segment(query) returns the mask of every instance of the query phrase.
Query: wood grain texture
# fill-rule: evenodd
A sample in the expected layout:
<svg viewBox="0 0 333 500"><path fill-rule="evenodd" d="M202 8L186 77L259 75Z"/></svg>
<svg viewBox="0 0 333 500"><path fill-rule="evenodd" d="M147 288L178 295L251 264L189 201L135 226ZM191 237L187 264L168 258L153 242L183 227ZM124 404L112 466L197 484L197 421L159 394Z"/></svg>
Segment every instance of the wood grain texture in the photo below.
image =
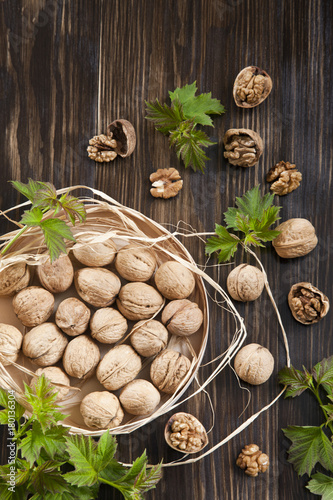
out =
<svg viewBox="0 0 333 500"><path fill-rule="evenodd" d="M332 31L333 3L325 0L182 0L95 0L6 0L0 3L0 73L1 129L0 209L15 205L19 198L6 182L11 179L26 181L28 177L53 182L58 188L78 184L92 186L161 223L174 224L181 220L199 231L213 231L215 222L222 223L224 211L246 190L259 183L268 191L265 174L279 160L294 162L303 174L301 188L279 200L283 220L295 217L309 218L316 228L319 240L317 248L308 256L292 260L281 260L268 244L260 253L289 338L292 363L298 367L311 365L333 353L333 339L330 313L320 324L306 328L292 319L286 299L290 286L298 281L310 281L332 298L332 176L333 96ZM166 468L157 489L147 494L150 500L240 500L247 499L278 500L311 499L312 495L305 488L306 478L298 478L287 460L288 443L281 430L289 424L314 425L321 423L321 417L310 397L305 395L292 401L282 399L233 440L202 461L192 465ZM169 90L195 80L201 92L210 92L226 106L226 115L214 119L215 128L208 131L217 144L209 148L206 174L195 173L180 166L166 139L146 120L144 100L167 100ZM280 391L275 375L263 387L253 387L251 400L245 412L248 394L240 389L231 369L225 369L208 388L216 414L215 426L210 435L211 444L219 442L252 414L270 401ZM118 158L111 164L96 164L87 158L86 147L91 136L106 131L107 125L116 118L127 118L137 130L137 146L132 156L126 159ZM248 342L258 342L269 348L277 361L274 374L286 363L285 351L275 315L267 297L250 304L236 304L248 330ZM176 460L179 455L164 444L163 433L166 418L162 417L130 435L119 437L118 458L128 462L146 449L151 462ZM250 127L260 134L266 145L258 166L248 169L232 167L224 160L222 140L227 128ZM232 95L233 80L242 68L253 64L264 68L273 78L273 91L258 108L247 110L236 108ZM151 198L149 176L155 169L179 165L185 185L177 198L165 201ZM233 319L212 303L210 337L203 364L223 352L230 342L234 331ZM271 466L267 472L254 480L247 477L234 464L242 445L255 441L270 456ZM209 429L213 422L207 399L203 393L178 408L195 414ZM203 244L190 237L184 243L199 264L205 263ZM232 265L208 272L224 286ZM102 486L99 499L121 499L117 493ZM209 366L199 370L199 380L204 380L213 367ZM5 434L2 429L2 462L5 458ZM246 260L253 263L246 255L238 254L236 264ZM1 219L1 232L10 227Z"/></svg>

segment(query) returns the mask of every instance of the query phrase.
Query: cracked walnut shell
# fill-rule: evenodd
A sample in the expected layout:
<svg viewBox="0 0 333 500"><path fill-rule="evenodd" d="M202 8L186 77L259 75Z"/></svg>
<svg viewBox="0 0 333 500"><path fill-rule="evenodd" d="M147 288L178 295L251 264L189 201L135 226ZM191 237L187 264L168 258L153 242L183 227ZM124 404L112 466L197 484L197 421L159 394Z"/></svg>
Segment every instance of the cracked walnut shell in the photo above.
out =
<svg viewBox="0 0 333 500"><path fill-rule="evenodd" d="M89 267L83 268L75 272L74 278L75 288L80 297L86 302L96 307L106 307L114 303L121 287L121 282L117 275L105 268Z"/></svg>
<svg viewBox="0 0 333 500"><path fill-rule="evenodd" d="M170 300L179 299L184 299L190 296L195 287L195 279L191 270L190 270L180 263L176 261L166 261L157 270L155 274L155 284L163 296Z"/></svg>
<svg viewBox="0 0 333 500"><path fill-rule="evenodd" d="M80 406L80 411L85 423L89 428L96 429L111 429L116 427L121 424L124 416L124 413L118 398L112 393L105 391L97 391L87 394L82 400Z"/></svg>
<svg viewBox="0 0 333 500"><path fill-rule="evenodd" d="M148 281L152 276L155 270L157 262L154 252L150 249L144 246L132 242L131 244L127 245L120 249L117 255L115 263L116 269L120 276L129 281L142 282Z"/></svg>
<svg viewBox="0 0 333 500"><path fill-rule="evenodd" d="M43 367L53 365L59 361L62 357L68 343L66 336L61 331L54 323L48 322L49 323L44 323L33 328L24 335L22 347L23 354L35 364Z"/></svg>
<svg viewBox="0 0 333 500"><path fill-rule="evenodd" d="M288 303L294 318L302 324L309 325L319 322L329 311L329 299L317 288L310 283L306 282L301 282L293 285L288 295Z"/></svg>
<svg viewBox="0 0 333 500"><path fill-rule="evenodd" d="M82 235L76 238L77 243L72 250L75 257L79 262L89 267L102 267L112 263L117 253L117 248L111 238L101 242L94 242L94 236L86 234L88 235Z"/></svg>
<svg viewBox="0 0 333 500"><path fill-rule="evenodd" d="M238 107L248 108L252 108L262 103L269 95L272 89L272 81L267 72L256 66L248 66L241 71L236 77L233 88L233 95L235 102Z"/></svg>
<svg viewBox="0 0 333 500"><path fill-rule="evenodd" d="M67 255L62 255L52 263L49 256L46 261L41 264L37 265L37 274L40 282L43 287L52 293L60 293L66 291L71 285L73 281L74 273L73 266L70 259Z"/></svg>
<svg viewBox="0 0 333 500"><path fill-rule="evenodd" d="M252 167L258 162L263 150L263 142L260 136L255 131L248 129L229 129L225 134L223 140L225 148L224 156L230 164L243 167Z"/></svg>
<svg viewBox="0 0 333 500"><path fill-rule="evenodd" d="M81 301L74 297L70 297L61 301L58 307L55 316L55 321L58 327L69 336L74 336L79 335L85 332L88 326L90 318L91 312L89 308Z"/></svg>
<svg viewBox="0 0 333 500"><path fill-rule="evenodd" d="M41 287L35 286L30 286L18 292L14 297L12 303L14 311L20 321L27 327L34 327L46 321L52 315L55 300L53 294Z"/></svg>
<svg viewBox="0 0 333 500"><path fill-rule="evenodd" d="M227 288L229 293L234 300L245 302L256 300L262 293L265 283L265 279L264 275L257 267L246 264L241 264L230 272L227 279Z"/></svg>
<svg viewBox="0 0 333 500"><path fill-rule="evenodd" d="M138 320L151 318L154 314L158 312L163 305L164 299L155 288L145 283L137 282L131 282L123 286L120 291L117 301L117 305L119 310L127 319L136 321Z"/></svg>
<svg viewBox="0 0 333 500"><path fill-rule="evenodd" d="M283 258L294 258L306 255L316 247L318 240L315 233L315 229L309 220L301 218L292 218L280 224L274 229L281 232L272 242L272 244L279 256Z"/></svg>
<svg viewBox="0 0 333 500"><path fill-rule="evenodd" d="M127 384L122 390L119 396L120 401L124 409L129 413L133 415L147 415L153 412L160 402L160 393L149 381L142 379L135 379Z"/></svg>
<svg viewBox="0 0 333 500"><path fill-rule="evenodd" d="M192 415L187 413L180 412L173 415L168 421L166 425L164 434L166 442L171 448L184 453L196 453L202 450L208 443L208 437L205 429L198 419Z"/></svg>
<svg viewBox="0 0 333 500"><path fill-rule="evenodd" d="M151 365L150 372L150 376L153 383L159 390L168 394L173 394L177 389L188 373L191 367L191 362L186 356L177 351L169 349L164 349L154 360Z"/></svg>
<svg viewBox="0 0 333 500"><path fill-rule="evenodd" d="M117 145L115 149L116 153L122 157L126 157L130 156L133 152L135 148L136 144L136 135L135 130L132 124L128 121L124 119L118 119L113 121L110 125L108 125L107 131L108 135L113 137L116 141Z"/></svg>
<svg viewBox="0 0 333 500"><path fill-rule="evenodd" d="M251 444L247 445L243 448L236 461L236 465L242 469L245 470L245 474L254 477L258 476L258 473L264 472L268 469L269 465L269 457L259 449L259 445Z"/></svg>
<svg viewBox="0 0 333 500"><path fill-rule="evenodd" d="M13 295L28 286L30 278L30 273L29 268L25 262L20 262L9 266L0 271L0 296L9 296Z"/></svg>
<svg viewBox="0 0 333 500"><path fill-rule="evenodd" d="M130 340L133 347L141 356L148 357L153 356L157 354L166 347L168 339L168 331L163 325L163 324L156 320L142 320L134 325L130 335Z"/></svg>
<svg viewBox="0 0 333 500"><path fill-rule="evenodd" d="M17 360L22 343L23 337L22 333L15 327L11 325L0 323L0 361L3 366L7 366L14 362Z"/></svg>
<svg viewBox="0 0 333 500"><path fill-rule="evenodd" d="M180 336L188 336L198 331L203 321L203 313L197 304L187 299L179 299L169 302L163 310L161 318L163 323L167 328L170 333Z"/></svg>
<svg viewBox="0 0 333 500"><path fill-rule="evenodd" d="M108 390L116 390L122 387L136 377L142 368L141 359L131 346L124 344L115 347L108 351L100 362L97 368L96 375L99 382Z"/></svg>
<svg viewBox="0 0 333 500"><path fill-rule="evenodd" d="M111 344L116 342L121 339L127 330L128 326L126 318L117 310L111 307L99 309L94 313L90 321L90 326L91 336L98 341L102 343Z"/></svg>
<svg viewBox="0 0 333 500"><path fill-rule="evenodd" d="M149 178L152 185L150 192L155 198L161 198L168 199L176 196L183 186L183 181L180 176L179 172L174 168L167 169L159 169L155 172L151 174Z"/></svg>
<svg viewBox="0 0 333 500"><path fill-rule="evenodd" d="M302 174L296 169L296 165L288 162L280 161L270 169L266 176L267 183L274 181L270 188L272 192L280 196L285 195L293 191L298 188L302 179Z"/></svg>
<svg viewBox="0 0 333 500"><path fill-rule="evenodd" d="M237 374L243 381L253 385L259 385L267 381L270 377L274 368L274 358L268 349L256 343L251 343L240 349L235 358L234 367Z"/></svg>
<svg viewBox="0 0 333 500"><path fill-rule="evenodd" d="M91 338L86 335L82 335L75 338L68 343L63 355L63 365L67 374L73 377L81 379L87 379L93 374L100 360L100 352L98 346Z"/></svg>

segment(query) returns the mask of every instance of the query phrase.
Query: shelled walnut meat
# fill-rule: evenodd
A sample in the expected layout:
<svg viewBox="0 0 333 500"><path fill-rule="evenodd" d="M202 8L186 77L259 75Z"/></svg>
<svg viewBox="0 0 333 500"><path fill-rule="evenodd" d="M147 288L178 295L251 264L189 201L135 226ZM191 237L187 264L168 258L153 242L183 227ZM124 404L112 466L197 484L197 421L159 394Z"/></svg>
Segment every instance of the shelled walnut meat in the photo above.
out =
<svg viewBox="0 0 333 500"><path fill-rule="evenodd" d="M227 288L229 293L234 300L245 302L256 300L262 293L265 283L265 276L257 267L246 264L241 264L232 270L229 274L227 280Z"/></svg>
<svg viewBox="0 0 333 500"><path fill-rule="evenodd" d="M30 286L18 292L14 297L12 303L14 311L20 321L27 327L34 327L48 320L52 313L54 308L55 299L52 293L39 286Z"/></svg>
<svg viewBox="0 0 333 500"><path fill-rule="evenodd" d="M155 172L151 174L149 178L152 185L150 192L154 198L159 198L168 199L176 196L183 187L183 181L178 171L174 168L163 169L159 169Z"/></svg>
<svg viewBox="0 0 333 500"><path fill-rule="evenodd" d="M153 383L159 390L168 394L172 394L175 392L190 370L191 364L190 360L184 355L177 351L169 349L164 349L154 360L151 365L150 372L150 376Z"/></svg>
<svg viewBox="0 0 333 500"><path fill-rule="evenodd" d="M154 320L142 320L134 325L130 334L130 340L133 347L141 356L148 357L153 356L157 354L166 347L168 339L168 332L161 322Z"/></svg>
<svg viewBox="0 0 333 500"><path fill-rule="evenodd" d="M91 318L90 325L91 336L99 342L109 344L114 343L121 339L128 329L128 324L126 318L117 310L111 307L97 309Z"/></svg>
<svg viewBox="0 0 333 500"><path fill-rule="evenodd" d="M262 103L269 95L272 89L272 81L267 72L256 66L248 66L241 71L236 77L233 88L233 96L237 106L245 108L252 108Z"/></svg>
<svg viewBox="0 0 333 500"><path fill-rule="evenodd" d="M43 368L38 368L35 373L35 375L32 379L30 383L30 387L34 387L37 381L37 378L43 375L49 380L54 387L54 392L57 392L57 397L55 398L59 401L63 399L69 393L70 387L70 379L61 368L54 366L51 366Z"/></svg>
<svg viewBox="0 0 333 500"><path fill-rule="evenodd" d="M112 429L120 425L124 417L124 413L118 398L113 394L107 391L96 391L91 393L90 393L83 398L80 405L80 411L85 423L89 428L96 429Z"/></svg>
<svg viewBox="0 0 333 500"><path fill-rule="evenodd" d="M167 328L170 333L180 336L188 336L198 331L203 321L203 313L197 304L187 299L180 299L169 302L162 311L162 322Z"/></svg>
<svg viewBox="0 0 333 500"><path fill-rule="evenodd" d="M85 235L81 235L76 238L76 244L73 248L72 251L76 259L85 266L92 267L102 267L112 263L117 253L117 248L111 237L101 242L94 242L94 235L86 234Z"/></svg>
<svg viewBox="0 0 333 500"><path fill-rule="evenodd" d="M109 162L114 160L119 155L122 157L127 157L134 151L136 144L136 134L133 126L129 121L122 119L117 119L110 124L107 129L107 135L103 134L94 137L89 141L89 145L87 149L89 158L90 158L98 162Z"/></svg>
<svg viewBox="0 0 333 500"><path fill-rule="evenodd" d="M122 387L135 378L142 368L141 358L134 350L131 346L124 344L115 347L106 353L102 360L100 362L97 368L96 375L99 382L108 390L116 390Z"/></svg>
<svg viewBox="0 0 333 500"><path fill-rule="evenodd" d="M106 307L113 304L121 287L121 283L119 277L114 273L105 268L93 267L86 267L88 268L83 268L76 271L74 277L75 288L80 297L87 303L96 307Z"/></svg>
<svg viewBox="0 0 333 500"><path fill-rule="evenodd" d="M115 266L118 273L125 279L129 281L140 282L146 282L151 278L155 270L157 262L154 252L150 249L136 243L132 243L120 249L116 257Z"/></svg>
<svg viewBox="0 0 333 500"><path fill-rule="evenodd" d="M259 134L252 130L248 129L229 129L225 134L223 140L225 149L224 156L232 166L251 167L258 163L260 157L263 151L263 142Z"/></svg>
<svg viewBox="0 0 333 500"><path fill-rule="evenodd" d="M272 244L279 256L283 258L294 258L306 255L312 251L316 247L318 240L315 231L315 229L309 220L301 218L293 218L279 224L275 229L281 233L272 241Z"/></svg>
<svg viewBox="0 0 333 500"><path fill-rule="evenodd" d="M37 274L41 284L43 287L52 293L58 293L66 291L71 285L73 281L74 274L74 270L71 261L67 255L62 255L52 263L49 256L46 261L41 264L37 265Z"/></svg>
<svg viewBox="0 0 333 500"><path fill-rule="evenodd" d="M11 325L0 323L0 362L4 365L2 366L7 366L14 362L18 361L17 360L22 343L23 337L22 333L15 327Z"/></svg>
<svg viewBox="0 0 333 500"><path fill-rule="evenodd" d="M296 165L289 162L280 161L270 169L266 176L267 182L273 182L270 188L276 195L282 196L287 194L293 191L298 188L302 179L302 174L296 169Z"/></svg>
<svg viewBox="0 0 333 500"><path fill-rule="evenodd" d="M243 448L236 461L236 465L245 471L245 475L246 474L252 477L257 477L259 472L264 472L268 469L269 465L269 457L259 449L259 445L251 444L247 445Z"/></svg>
<svg viewBox="0 0 333 500"><path fill-rule="evenodd" d="M319 322L329 311L329 300L327 296L323 294L320 290L308 282L301 282L293 285L288 295L288 303L294 318L302 324L309 325Z"/></svg>
<svg viewBox="0 0 333 500"><path fill-rule="evenodd" d="M274 368L274 358L268 349L256 343L252 343L245 346L239 350L235 358L234 367L237 374L243 381L253 385L259 385L267 381L270 377Z"/></svg>
<svg viewBox="0 0 333 500"><path fill-rule="evenodd" d="M54 365L56 363L61 359L68 343L67 338L55 324L51 322L47 322L33 328L24 335L22 347L23 354L35 364L42 367Z"/></svg>
<svg viewBox="0 0 333 500"><path fill-rule="evenodd" d="M129 320L138 320L151 318L156 313L157 313L164 303L163 298L155 288L145 283L137 282L131 282L123 286L120 291L117 300L117 305L120 312Z"/></svg>
<svg viewBox="0 0 333 500"><path fill-rule="evenodd" d="M5 268L0 271L0 296L9 296L13 295L28 286L30 278L30 271L28 265L24 262L20 262L9 266Z"/></svg>
<svg viewBox="0 0 333 500"><path fill-rule="evenodd" d="M86 379L93 375L100 360L100 352L98 346L91 338L86 335L82 335L75 338L69 342L64 352L62 361L65 370L68 375L80 379Z"/></svg>
<svg viewBox="0 0 333 500"><path fill-rule="evenodd" d="M182 264L176 261L166 261L157 270L155 274L155 285L163 296L170 300L179 299L184 299L190 296L195 287L195 279L192 271L187 268Z"/></svg>
<svg viewBox="0 0 333 500"><path fill-rule="evenodd" d="M69 336L76 336L81 334L85 332L89 324L90 317L91 313L90 309L81 301L74 297L70 297L60 302L55 315L55 321L58 327Z"/></svg>
<svg viewBox="0 0 333 500"><path fill-rule="evenodd" d="M169 446L178 451L185 453L196 453L202 450L208 443L208 437L205 429L198 419L192 415L187 413L180 412L175 414L169 419L165 428L165 439Z"/></svg>
<svg viewBox="0 0 333 500"><path fill-rule="evenodd" d="M153 412L160 402L160 393L150 382L144 379L135 379L127 384L122 390L119 396L120 401L124 409L129 413L133 415L147 415Z"/></svg>

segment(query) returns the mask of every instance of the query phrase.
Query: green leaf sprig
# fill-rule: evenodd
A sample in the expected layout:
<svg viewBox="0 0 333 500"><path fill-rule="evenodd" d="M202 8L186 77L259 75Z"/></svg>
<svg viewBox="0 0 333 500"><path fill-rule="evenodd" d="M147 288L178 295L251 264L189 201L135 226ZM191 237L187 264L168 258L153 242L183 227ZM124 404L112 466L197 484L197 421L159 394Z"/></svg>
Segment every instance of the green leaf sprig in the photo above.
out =
<svg viewBox="0 0 333 500"><path fill-rule="evenodd" d="M180 88L176 88L174 92L169 91L169 95L172 105L162 104L157 100L153 103L146 102L147 119L154 123L156 129L165 135L169 136L170 147L174 147L178 158L183 160L186 168L191 166L194 171L199 170L204 173L205 166L205 162L208 158L203 149L211 145L216 144L201 130L196 129L197 125L209 126L213 126L212 118L208 115L215 114L219 115L225 112L224 106L218 100L211 97L211 93L203 93L196 96L197 89L195 81L191 84Z"/></svg>
<svg viewBox="0 0 333 500"><path fill-rule="evenodd" d="M234 255L240 243L245 249L251 246L262 247L265 242L271 241L279 235L279 231L269 229L271 225L281 218L278 215L281 207L273 205L274 195L267 193L262 197L259 190L260 186L258 185L248 191L241 197L236 197L236 207L229 207L224 214L224 219L226 223L226 227L216 224L215 229L216 236L209 238L206 245L206 253L211 254L218 251L218 258L219 262L225 262L230 260ZM229 232L228 229L236 231L238 235Z"/></svg>
<svg viewBox="0 0 333 500"><path fill-rule="evenodd" d="M286 387L285 397L296 397L301 395L304 391L309 390L315 397L324 415L324 423L319 426L300 426L292 425L282 430L291 443L288 460L293 464L294 468L299 475L308 474L311 478L307 486L312 493L322 496L323 500L332 500L333 496L333 355L317 363L310 372L303 367L303 371L297 369L292 366L283 368L278 374L279 382ZM317 464L321 465L329 473L313 472Z"/></svg>
<svg viewBox="0 0 333 500"><path fill-rule="evenodd" d="M1 255L4 255L21 234L26 231L28 227L38 227L42 230L44 237L50 256L51 262L55 260L63 253L67 253L65 240L76 241L70 228L65 221L55 217L62 209L68 219L74 226L76 221L83 222L86 218L86 213L84 205L79 199L71 195L67 192L63 194L58 198L55 187L51 183L36 181L29 179L27 184L17 181L11 181L14 188L31 201L32 207L24 212L20 222L23 226L13 239L2 249Z"/></svg>
<svg viewBox="0 0 333 500"><path fill-rule="evenodd" d="M126 500L141 500L145 492L155 487L161 476L161 465L155 466L147 470L147 457L145 452L135 460L131 467L126 467L115 459L117 445L116 438L106 431L97 442L91 437L80 435L70 435L68 429L59 424L65 417L56 403L56 393L50 383L44 376L39 377L33 389L25 384L25 397L31 408L31 417L24 419L25 408L15 401L15 427L11 424L8 428L10 442L15 443L15 457L8 464L0 466L0 499L5 500L64 500L89 500L97 498L100 484L106 484L120 491ZM0 388L0 405L4 408L0 413L0 424L9 424L9 410L12 406L5 391ZM15 487L9 489L8 478L10 477L11 467L15 468Z"/></svg>

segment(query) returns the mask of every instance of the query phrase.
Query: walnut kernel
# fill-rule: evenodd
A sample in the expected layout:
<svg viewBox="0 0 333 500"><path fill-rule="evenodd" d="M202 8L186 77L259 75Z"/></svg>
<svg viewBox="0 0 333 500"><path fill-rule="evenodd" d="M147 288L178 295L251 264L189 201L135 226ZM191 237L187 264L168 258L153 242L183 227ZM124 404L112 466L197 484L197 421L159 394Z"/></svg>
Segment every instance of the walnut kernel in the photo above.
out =
<svg viewBox="0 0 333 500"><path fill-rule="evenodd" d="M35 373L35 375L30 383L30 387L34 387L36 383L38 377L44 375L50 381L52 385L55 385L55 392L57 392L56 400L61 400L69 393L70 387L70 379L61 368L54 366L51 366L43 368L38 368Z"/></svg>
<svg viewBox="0 0 333 500"><path fill-rule="evenodd" d="M52 293L58 293L66 291L71 285L73 281L74 273L73 266L70 259L67 255L62 255L57 259L51 263L50 256L46 261L41 264L37 265L37 271L38 277L42 286Z"/></svg>
<svg viewBox="0 0 333 500"><path fill-rule="evenodd" d="M84 301L96 307L106 307L114 303L121 286L120 280L116 274L104 268L90 267L82 268L75 272L74 279L75 285L77 292Z"/></svg>
<svg viewBox="0 0 333 500"><path fill-rule="evenodd" d="M256 300L262 293L265 283L265 276L257 267L246 264L241 264L232 270L229 274L227 280L227 288L229 293L234 300L245 302Z"/></svg>
<svg viewBox="0 0 333 500"><path fill-rule="evenodd" d="M294 258L305 255L312 251L316 247L318 240L315 233L315 229L309 220L301 218L293 218L279 224L275 229L281 233L272 241L272 244L279 256L283 258Z"/></svg>
<svg viewBox="0 0 333 500"><path fill-rule="evenodd" d="M17 360L22 343L23 337L22 333L15 327L11 325L0 323L0 361L3 366L7 366L14 362Z"/></svg>
<svg viewBox="0 0 333 500"><path fill-rule="evenodd" d="M274 358L268 349L256 343L251 343L240 349L235 358L234 367L237 374L243 381L253 385L259 385L267 381L273 372L274 366Z"/></svg>
<svg viewBox="0 0 333 500"><path fill-rule="evenodd" d="M130 335L130 340L133 347L141 356L148 357L158 354L163 349L166 347L168 339L168 331L158 320L142 320L134 325Z"/></svg>
<svg viewBox="0 0 333 500"><path fill-rule="evenodd" d="M139 282L131 282L123 286L120 291L117 301L118 308L125 317L130 320L138 320L151 318L156 313L157 313L163 304L163 298L157 290L148 284Z"/></svg>
<svg viewBox="0 0 333 500"><path fill-rule="evenodd" d="M236 465L242 469L245 470L245 474L254 477L258 476L258 473L264 472L268 469L269 465L269 457L259 449L259 445L251 444L247 445L243 448L236 461Z"/></svg>
<svg viewBox="0 0 333 500"><path fill-rule="evenodd" d="M109 344L114 343L121 339L127 330L128 326L126 318L117 310L111 307L98 309L91 318L90 324L91 336L99 342Z"/></svg>
<svg viewBox="0 0 333 500"><path fill-rule="evenodd" d="M82 400L80 406L80 411L85 423L89 428L96 429L111 429L116 427L121 424L124 414L118 399L114 394L106 391L98 391L87 394Z"/></svg>
<svg viewBox="0 0 333 500"><path fill-rule="evenodd" d="M319 322L329 311L329 299L317 288L310 283L306 282L301 282L293 285L288 295L288 303L294 318L302 324L309 325Z"/></svg>
<svg viewBox="0 0 333 500"><path fill-rule="evenodd" d="M90 234L85 234L77 237L76 239L77 243L72 250L75 257L79 262L89 267L102 267L112 263L117 253L117 248L111 238L101 242L94 242L94 236Z"/></svg>
<svg viewBox="0 0 333 500"><path fill-rule="evenodd" d="M197 304L187 299L177 299L179 300L174 300L168 303L162 312L162 322L167 328L170 333L181 336L188 336L198 331L203 321L203 313Z"/></svg>
<svg viewBox="0 0 333 500"><path fill-rule="evenodd" d="M86 335L82 335L75 338L68 343L63 355L63 365L67 374L73 377L81 379L86 379L93 375L94 371L100 360L100 352L98 346L91 338Z"/></svg>
<svg viewBox="0 0 333 500"><path fill-rule="evenodd" d="M169 168L167 169L159 169L155 172L151 174L149 178L152 185L150 192L154 198L161 198L168 199L176 196L183 186L183 181L180 176L179 172L174 168Z"/></svg>
<svg viewBox="0 0 333 500"><path fill-rule="evenodd" d="M133 415L147 415L153 412L160 402L160 393L149 381L142 379L135 379L127 384L122 390L119 397L121 403L124 409L129 413Z"/></svg>
<svg viewBox="0 0 333 500"><path fill-rule="evenodd" d="M190 296L195 287L195 279L193 273L183 265L176 261L166 261L157 270L155 274L155 284L163 296L170 300L179 299L184 299Z"/></svg>
<svg viewBox="0 0 333 500"><path fill-rule="evenodd" d="M27 327L34 327L46 321L52 315L55 300L53 294L41 287L35 286L30 286L18 292L14 297L12 303L14 311L20 321Z"/></svg>
<svg viewBox="0 0 333 500"><path fill-rule="evenodd" d="M233 89L233 96L237 106L245 108L252 108L262 103L269 95L272 89L272 81L267 72L256 66L248 66L239 73L236 78Z"/></svg>
<svg viewBox="0 0 333 500"><path fill-rule="evenodd" d="M142 366L140 357L131 346L124 344L115 347L105 354L103 358L100 362L97 368L96 374L99 381L107 390L116 390L122 387L136 377L140 371Z"/></svg>
<svg viewBox="0 0 333 500"><path fill-rule="evenodd" d="M180 412L173 415L169 420L165 428L165 439L169 446L178 451L185 453L196 453L202 450L208 443L208 437L205 429L198 419L192 415L187 413Z"/></svg>
<svg viewBox="0 0 333 500"><path fill-rule="evenodd" d="M28 286L30 278L30 273L29 268L25 262L20 262L9 266L5 268L0 271L0 296L8 296L13 295Z"/></svg>
<svg viewBox="0 0 333 500"><path fill-rule="evenodd" d="M274 193L280 196L285 195L298 188L302 179L302 174L296 169L296 165L288 162L280 161L270 169L266 177L266 181L270 182L274 181L270 188Z"/></svg>
<svg viewBox="0 0 333 500"><path fill-rule="evenodd" d="M96 136L89 140L89 146L87 147L88 157L99 163L112 161L116 158L117 154L115 150L117 147L117 143L115 139L111 136L106 136L105 134L101 134Z"/></svg>
<svg viewBox="0 0 333 500"><path fill-rule="evenodd" d="M191 364L190 360L184 355L179 352L169 349L164 349L154 360L151 365L150 372L150 376L153 383L159 390L168 394L172 394L175 392L190 370Z"/></svg>
<svg viewBox="0 0 333 500"><path fill-rule="evenodd" d="M120 276L129 281L142 282L148 281L154 273L156 266L156 257L151 249L135 243L132 243L120 249L116 257L115 266Z"/></svg>
<svg viewBox="0 0 333 500"><path fill-rule="evenodd" d="M225 148L224 156L230 164L243 167L251 167L258 163L260 157L263 151L263 142L260 136L255 131L248 129L229 129L225 134L223 140Z"/></svg>
<svg viewBox="0 0 333 500"><path fill-rule="evenodd" d="M31 360L35 364L43 367L53 365L61 359L67 345L68 341L66 337L54 323L48 322L49 323L44 323L33 328L28 332L25 335L23 339L22 350L25 356Z"/></svg>
<svg viewBox="0 0 333 500"><path fill-rule="evenodd" d="M55 321L58 327L64 332L70 336L74 336L79 335L85 332L88 326L91 312L89 308L81 301L74 297L70 297L61 301L58 307L55 316Z"/></svg>

